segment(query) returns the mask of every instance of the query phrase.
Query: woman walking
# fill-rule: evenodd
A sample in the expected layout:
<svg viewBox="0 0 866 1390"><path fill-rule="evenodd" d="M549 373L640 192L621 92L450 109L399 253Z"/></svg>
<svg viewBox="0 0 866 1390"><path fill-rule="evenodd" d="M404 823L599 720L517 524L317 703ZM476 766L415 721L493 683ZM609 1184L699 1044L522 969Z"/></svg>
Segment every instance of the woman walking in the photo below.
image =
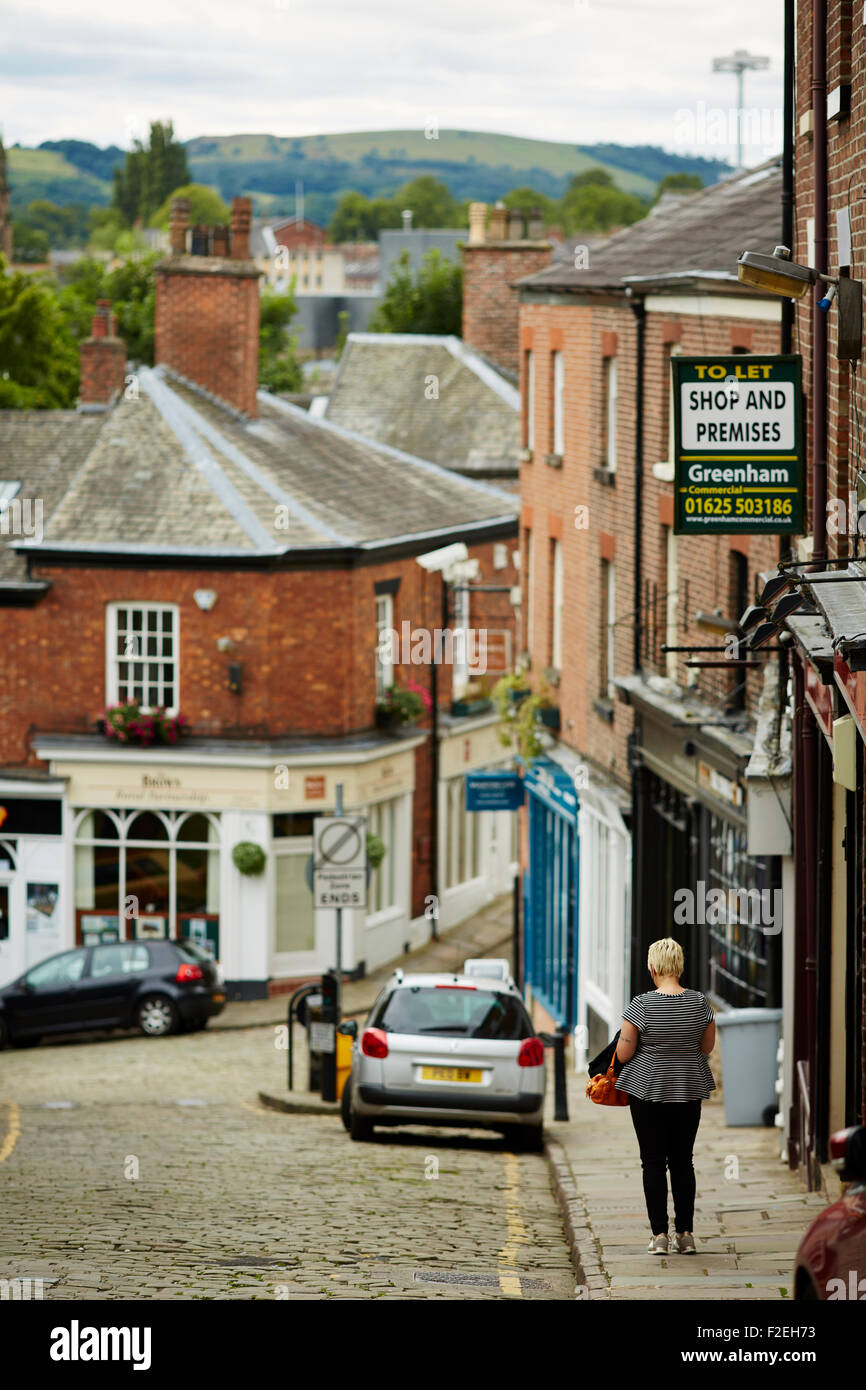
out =
<svg viewBox="0 0 866 1390"><path fill-rule="evenodd" d="M631 1114L640 1149L645 1197L652 1235L647 1252L656 1255L669 1254L667 1168L670 1174L675 1220L674 1253L694 1254L693 1221L696 1188L692 1154L701 1115L701 1104L716 1087L707 1059L715 1040L714 1014L706 995L679 985L685 962L682 948L673 938L664 938L649 946L648 965L655 989L635 997L625 1011L615 1057L623 1064L615 1085L629 1095Z"/></svg>

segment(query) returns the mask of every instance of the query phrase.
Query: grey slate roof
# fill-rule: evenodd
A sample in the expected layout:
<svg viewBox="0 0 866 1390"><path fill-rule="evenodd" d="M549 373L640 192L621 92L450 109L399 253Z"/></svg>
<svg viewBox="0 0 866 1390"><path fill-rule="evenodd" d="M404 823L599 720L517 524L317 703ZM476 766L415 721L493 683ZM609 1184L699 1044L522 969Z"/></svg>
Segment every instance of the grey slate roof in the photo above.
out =
<svg viewBox="0 0 866 1390"><path fill-rule="evenodd" d="M108 417L104 414L87 414L74 411L28 411L0 410L0 482L20 482L22 486L14 501L41 502L43 528L48 521L77 472L96 443ZM25 558L13 549L13 544L22 538L11 533L14 513L10 511L5 523L0 523L0 581L17 581L26 578ZM28 514L33 523L39 514L33 504ZM22 507L19 514L26 521L29 510Z"/></svg>
<svg viewBox="0 0 866 1390"><path fill-rule="evenodd" d="M723 181L689 197L675 202L590 248L587 268L577 269L572 265L557 263L519 282L521 291L597 291L639 283L649 289L651 281L662 283L703 277L736 283L736 261L744 249L772 252L780 237L781 160L771 160L763 165Z"/></svg>
<svg viewBox="0 0 866 1390"><path fill-rule="evenodd" d="M326 419L373 440L396 447L469 476L516 477L519 469L519 392L476 353L454 336L398 334L354 333L348 337L326 411ZM436 377L438 398L428 399L429 378Z"/></svg>
<svg viewBox="0 0 866 1390"><path fill-rule="evenodd" d="M419 550L436 548L436 536L465 528L516 524L517 499L491 486L462 478L438 466L357 437L262 392L257 421L245 422L160 368L140 370L141 397L120 402L101 422L90 451L44 528L43 550L253 558L346 547L371 549L394 542L416 542ZM39 548L30 541L19 543L19 551Z"/></svg>

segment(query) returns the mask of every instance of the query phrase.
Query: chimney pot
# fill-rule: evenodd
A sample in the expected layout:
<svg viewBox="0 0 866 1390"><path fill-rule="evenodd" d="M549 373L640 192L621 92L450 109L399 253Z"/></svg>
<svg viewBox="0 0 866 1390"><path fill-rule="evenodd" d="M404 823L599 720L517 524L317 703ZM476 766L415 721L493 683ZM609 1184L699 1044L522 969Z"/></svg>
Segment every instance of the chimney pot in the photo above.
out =
<svg viewBox="0 0 866 1390"><path fill-rule="evenodd" d="M522 212L518 209L512 209L508 215L508 239L513 241L522 240L524 236L524 218Z"/></svg>
<svg viewBox="0 0 866 1390"><path fill-rule="evenodd" d="M171 253L177 255L184 255L186 248L186 235L189 224L190 210L190 204L188 198L176 197L172 199L170 210L170 225L169 236Z"/></svg>
<svg viewBox="0 0 866 1390"><path fill-rule="evenodd" d="M471 202L469 208L469 236L468 241L470 245L482 244L485 240L487 211L487 205L483 202Z"/></svg>
<svg viewBox="0 0 866 1390"><path fill-rule="evenodd" d="M80 344L80 403L85 406L109 406L124 387L126 363L126 349L122 341L117 337L115 316L111 309L111 300L99 299L92 319L91 335Z"/></svg>
<svg viewBox="0 0 866 1390"><path fill-rule="evenodd" d="M250 256L250 233L252 217L252 198L239 196L232 199L231 210L231 258L248 260Z"/></svg>
<svg viewBox="0 0 866 1390"><path fill-rule="evenodd" d="M488 240L493 241L502 241L506 240L506 221L507 215L506 210L503 204L497 203L492 210L490 216Z"/></svg>
<svg viewBox="0 0 866 1390"><path fill-rule="evenodd" d="M545 240L545 227L543 215L541 209L536 207L531 209L529 215L528 236L530 240Z"/></svg>
<svg viewBox="0 0 866 1390"><path fill-rule="evenodd" d="M411 209L404 209L401 214L404 232L408 232L412 230L412 224L413 214Z"/></svg>

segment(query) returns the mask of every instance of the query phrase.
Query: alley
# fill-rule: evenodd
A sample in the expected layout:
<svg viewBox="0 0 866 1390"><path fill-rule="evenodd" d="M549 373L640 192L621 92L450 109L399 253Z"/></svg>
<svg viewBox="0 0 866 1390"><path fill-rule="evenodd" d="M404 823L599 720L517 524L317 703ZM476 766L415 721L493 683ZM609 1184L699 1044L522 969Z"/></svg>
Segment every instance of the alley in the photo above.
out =
<svg viewBox="0 0 866 1390"><path fill-rule="evenodd" d="M497 1136L418 1130L380 1132L370 1144L353 1144L335 1117L281 1115L258 1107L257 1090L282 1083L286 1055L275 1047L274 1028L264 1026L153 1040L131 1037L57 1044L4 1053L0 1114L0 1201L5 1216L0 1241L0 1278L42 1278L45 1299L136 1299L507 1298L574 1299L571 1264L544 1157L509 1154Z"/></svg>

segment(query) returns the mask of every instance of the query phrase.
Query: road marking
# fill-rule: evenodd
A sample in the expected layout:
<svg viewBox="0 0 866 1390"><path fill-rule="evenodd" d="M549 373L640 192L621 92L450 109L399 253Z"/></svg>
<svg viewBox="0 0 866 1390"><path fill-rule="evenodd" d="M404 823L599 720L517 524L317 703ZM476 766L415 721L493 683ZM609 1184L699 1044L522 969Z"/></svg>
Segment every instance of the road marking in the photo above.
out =
<svg viewBox="0 0 866 1390"><path fill-rule="evenodd" d="M520 1213L519 1174L519 1161L514 1154L505 1154L505 1211L508 1234L506 1242L498 1256L500 1265L515 1267L519 1246L528 1243L528 1235ZM508 1296L524 1297L519 1276L506 1270L500 1269L499 1280L501 1291Z"/></svg>
<svg viewBox="0 0 866 1390"><path fill-rule="evenodd" d="M21 1132L20 1109L14 1101L6 1101L1 1103L8 1107L8 1124L6 1134L0 1146L0 1164L10 1156L14 1149Z"/></svg>

